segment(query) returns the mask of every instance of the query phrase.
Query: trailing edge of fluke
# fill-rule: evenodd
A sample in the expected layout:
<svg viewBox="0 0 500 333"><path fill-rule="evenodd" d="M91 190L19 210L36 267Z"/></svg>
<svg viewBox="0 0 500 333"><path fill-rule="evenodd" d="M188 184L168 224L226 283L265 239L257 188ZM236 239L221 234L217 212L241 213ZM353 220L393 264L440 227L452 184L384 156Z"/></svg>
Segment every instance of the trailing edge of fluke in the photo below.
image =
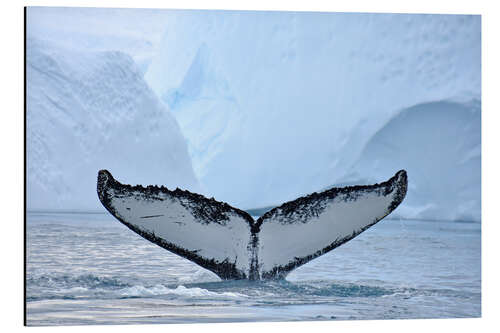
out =
<svg viewBox="0 0 500 333"><path fill-rule="evenodd" d="M294 269L354 238L392 212L403 200L407 191L407 174L403 169L387 181L377 184L335 188L301 197L270 210L256 220L244 211L202 195L178 189L172 191L162 186L133 186L119 183L106 169L98 172L97 191L100 201L109 212L128 228L150 241L213 272L223 279L281 279Z"/></svg>

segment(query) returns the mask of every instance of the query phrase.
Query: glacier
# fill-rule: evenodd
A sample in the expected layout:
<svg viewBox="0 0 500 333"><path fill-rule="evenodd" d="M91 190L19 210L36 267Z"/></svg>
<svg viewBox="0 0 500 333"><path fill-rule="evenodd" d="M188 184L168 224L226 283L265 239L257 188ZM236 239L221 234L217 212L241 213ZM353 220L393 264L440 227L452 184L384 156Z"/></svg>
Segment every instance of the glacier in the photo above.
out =
<svg viewBox="0 0 500 333"><path fill-rule="evenodd" d="M407 198L394 214L403 218L412 218L481 221L481 17L476 15L441 15L342 13L62 8L35 8L28 9L28 103L27 107L28 207L95 207L98 198L87 198L82 190L95 176L95 170L106 167L124 182L176 186L207 195L241 208L272 206L335 185L379 182L402 167L408 171L409 187ZM130 107L124 112L121 103Z"/></svg>
<svg viewBox="0 0 500 333"><path fill-rule="evenodd" d="M96 195L95 178L99 169L109 168L131 183L162 183L173 188L177 187L199 189L199 184L195 176L188 153L186 142L175 119L160 101L144 80L140 69L128 54L118 51L88 51L76 50L28 35L27 42L27 81L26 122L27 210L103 210Z"/></svg>

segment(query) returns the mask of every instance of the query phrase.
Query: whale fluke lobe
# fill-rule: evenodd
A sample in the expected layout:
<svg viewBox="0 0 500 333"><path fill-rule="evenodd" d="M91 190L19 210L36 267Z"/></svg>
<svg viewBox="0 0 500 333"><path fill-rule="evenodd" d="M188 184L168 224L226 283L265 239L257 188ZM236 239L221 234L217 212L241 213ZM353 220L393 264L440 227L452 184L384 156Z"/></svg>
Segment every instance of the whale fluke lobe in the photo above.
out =
<svg viewBox="0 0 500 333"><path fill-rule="evenodd" d="M404 199L407 189L407 174L403 169L386 181L379 184L333 188L320 193L314 193L286 203L267 212L255 220L246 212L214 199L179 189L172 191L162 186L133 186L119 183L106 169L98 172L97 189L98 197L105 208L124 225L148 240L213 272L223 279L281 279L294 269L350 240L382 219L395 209Z"/></svg>

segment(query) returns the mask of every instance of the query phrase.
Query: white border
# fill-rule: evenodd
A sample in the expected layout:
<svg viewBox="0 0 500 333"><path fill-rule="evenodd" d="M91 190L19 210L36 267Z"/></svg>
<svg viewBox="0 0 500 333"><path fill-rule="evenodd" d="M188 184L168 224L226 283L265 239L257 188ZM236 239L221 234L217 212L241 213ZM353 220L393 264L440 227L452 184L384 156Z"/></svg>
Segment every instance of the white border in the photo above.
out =
<svg viewBox="0 0 500 333"><path fill-rule="evenodd" d="M488 1L463 1L459 0L451 1L439 1L425 0L408 2L380 0L376 1L360 0L352 0L339 2L319 0L298 1L294 0L285 1L271 0L266 1L262 0L246 0L242 1L218 0L203 1L199 0L168 0L164 1L154 0L143 0L139 1L127 0L102 1L96 0L76 0L72 1L56 0L49 1L45 0L29 0L24 3L31 6L111 7L120 8L169 8L190 9L267 10L302 11L326 11L343 12L420 13L477 14L486 6L480 4Z"/></svg>
<svg viewBox="0 0 500 333"><path fill-rule="evenodd" d="M496 96L500 95L498 82L500 57L498 43L499 24L500 18L493 1L438 1L434 0L404 1L363 1L353 0L338 2L309 0L293 1L229 1L213 0L209 2L192 0L160 1L143 0L139 1L108 0L94 1L33 1L11 2L2 6L0 23L2 34L2 114L1 128L2 158L2 210L7 212L1 220L2 290L1 304L2 326L11 331L27 329L35 331L75 331L86 332L90 329L94 332L115 331L126 332L145 330L156 332L168 330L193 332L201 330L208 332L235 331L250 332L280 329L293 332L308 330L322 332L353 330L357 332L373 331L378 332L408 332L435 331L474 332L493 331L495 327L500 327L498 304L500 278L498 274L498 233L499 218L495 193L500 186L498 179L499 166L498 114L500 110ZM22 328L23 310L23 187L23 118L23 58L23 9L24 5L142 8L183 8L320 11L372 12L482 14L483 60L483 129L483 152L482 156L483 170L483 222L482 226L483 248L482 256L483 260L483 319L410 320L372 321L266 323L163 325L97 326L31 328Z"/></svg>

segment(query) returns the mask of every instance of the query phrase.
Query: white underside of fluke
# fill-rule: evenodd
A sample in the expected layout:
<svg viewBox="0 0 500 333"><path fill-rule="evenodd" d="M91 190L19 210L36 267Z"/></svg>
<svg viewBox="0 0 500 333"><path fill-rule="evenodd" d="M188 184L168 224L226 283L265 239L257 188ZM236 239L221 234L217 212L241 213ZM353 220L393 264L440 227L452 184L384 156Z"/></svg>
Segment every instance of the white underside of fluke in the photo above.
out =
<svg viewBox="0 0 500 333"><path fill-rule="evenodd" d="M353 234L371 224L383 218L387 213L387 208L393 200L393 196L379 196L372 192L368 192L354 201L344 201L339 197L323 202L325 209L323 213L317 217L313 217L305 223L283 223L276 219L266 219L262 225L259 235L259 260L263 272L271 271L274 267L287 265L291 258L298 258L308 256L328 246L336 240L340 240ZM295 220L292 215L288 220Z"/></svg>
<svg viewBox="0 0 500 333"><path fill-rule="evenodd" d="M283 278L292 270L350 240L383 218L396 208L405 196L407 188L407 173L402 170L386 182L374 185L337 188L299 198L272 209L256 220L247 213L221 202L182 190L170 191L163 187L150 186L146 187L125 185L118 182L106 171L99 171L97 190L100 200L110 213L132 230L149 240L214 272L224 279L258 279Z"/></svg>
<svg viewBox="0 0 500 333"><path fill-rule="evenodd" d="M156 200L144 200L142 193L134 191L125 197L115 196L110 201L120 218L142 230L148 232L177 246L195 252L199 256L219 262L228 261L235 264L236 268L247 273L249 269L249 252L247 248L250 241L250 227L247 221L236 215L230 215L230 220L225 225L214 223L201 223L195 219L190 211L180 203L187 200L159 194Z"/></svg>

